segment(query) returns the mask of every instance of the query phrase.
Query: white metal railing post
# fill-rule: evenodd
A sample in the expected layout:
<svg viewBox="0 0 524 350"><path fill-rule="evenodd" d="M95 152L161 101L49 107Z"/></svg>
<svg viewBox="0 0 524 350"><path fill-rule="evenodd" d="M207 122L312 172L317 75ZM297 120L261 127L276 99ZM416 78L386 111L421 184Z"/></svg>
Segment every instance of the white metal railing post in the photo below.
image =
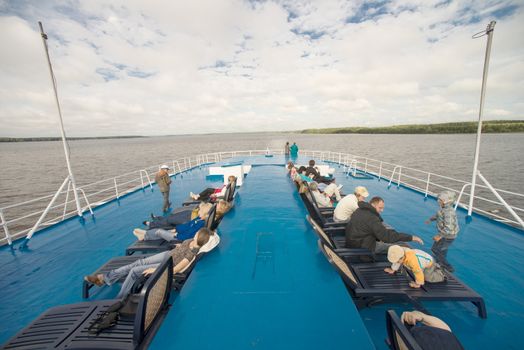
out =
<svg viewBox="0 0 524 350"><path fill-rule="evenodd" d="M462 196L464 192L466 187L472 185L469 183L467 183L462 186L461 190L457 199L457 201L454 208L456 210L460 202Z"/></svg>
<svg viewBox="0 0 524 350"><path fill-rule="evenodd" d="M365 161L365 166L364 173L367 174L368 159L367 157Z"/></svg>
<svg viewBox="0 0 524 350"><path fill-rule="evenodd" d="M388 184L388 187L392 186L391 185L396 171L399 166L395 166L390 177L390 180Z"/></svg>
<svg viewBox="0 0 524 350"><path fill-rule="evenodd" d="M20 246L23 247L27 246L27 242L29 241L40 225L44 218L47 214L62 191L66 184L70 181L69 177L66 177L66 178L58 190L55 194L50 202L38 220L28 233L25 242Z"/></svg>
<svg viewBox="0 0 524 350"><path fill-rule="evenodd" d="M94 213L90 204L89 200L88 200L86 195L83 189L82 188L78 188L78 189L82 194L86 203L87 206L92 216L93 214L94 216Z"/></svg>
<svg viewBox="0 0 524 350"><path fill-rule="evenodd" d="M7 223L3 214L3 212L0 208L0 218L1 224L4 230L5 235L9 245L12 245L12 241L9 231Z"/></svg>
<svg viewBox="0 0 524 350"><path fill-rule="evenodd" d="M510 213L518 222L524 229L524 221L516 213L498 193L484 177L479 171L477 174L478 176L492 192L496 197Z"/></svg>
<svg viewBox="0 0 524 350"><path fill-rule="evenodd" d="M379 182L381 180L382 166L382 161L381 161L379 167L379 171L378 178Z"/></svg>
<svg viewBox="0 0 524 350"><path fill-rule="evenodd" d="M399 169L398 178L397 187L400 187L401 179L402 166L400 166Z"/></svg>
<svg viewBox="0 0 524 350"><path fill-rule="evenodd" d="M144 187L144 182L143 177L141 169L139 172L142 188L143 190L145 186Z"/></svg>
<svg viewBox="0 0 524 350"><path fill-rule="evenodd" d="M117 183L116 177L112 180L114 180L114 184L116 196L117 199L119 199L119 195Z"/></svg>
<svg viewBox="0 0 524 350"><path fill-rule="evenodd" d="M64 206L62 220L64 219L67 212L67 207L69 199L69 193L71 185L71 182L68 182L68 186L66 192L66 196Z"/></svg>
<svg viewBox="0 0 524 350"><path fill-rule="evenodd" d="M476 184L476 179L478 172L478 165L480 150L480 146L482 127L482 123L484 104L485 95L489 65L492 40L494 28L496 21L491 21L488 26L485 32L488 35L485 57L483 72L483 77L482 81L480 101L479 112L479 116L476 141L475 153L474 160L471 185L471 192L469 200L468 216L471 216L472 212L475 188Z"/></svg>
<svg viewBox="0 0 524 350"><path fill-rule="evenodd" d="M425 194L425 198L427 198L428 194L429 185L430 181L430 173L428 173L426 185Z"/></svg>

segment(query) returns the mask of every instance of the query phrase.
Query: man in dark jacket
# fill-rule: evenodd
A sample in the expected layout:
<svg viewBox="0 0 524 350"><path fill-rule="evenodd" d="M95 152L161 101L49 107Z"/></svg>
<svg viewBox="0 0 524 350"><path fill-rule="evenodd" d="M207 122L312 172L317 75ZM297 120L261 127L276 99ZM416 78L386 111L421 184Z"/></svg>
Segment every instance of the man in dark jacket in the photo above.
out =
<svg viewBox="0 0 524 350"><path fill-rule="evenodd" d="M416 236L398 232L392 229L388 229L384 226L383 221L380 215L384 209L384 200L379 197L373 197L368 203L364 202L358 202L359 208L352 214L351 219L346 228L346 248L366 248L376 254L386 254L390 244L402 241L414 241L423 244L422 240Z"/></svg>
<svg viewBox="0 0 524 350"><path fill-rule="evenodd" d="M316 164L314 160L309 160L309 165L306 169L305 175L309 177L312 177L314 181L318 183L322 183L329 184L336 179L330 178L319 175L321 174L315 166L315 164Z"/></svg>

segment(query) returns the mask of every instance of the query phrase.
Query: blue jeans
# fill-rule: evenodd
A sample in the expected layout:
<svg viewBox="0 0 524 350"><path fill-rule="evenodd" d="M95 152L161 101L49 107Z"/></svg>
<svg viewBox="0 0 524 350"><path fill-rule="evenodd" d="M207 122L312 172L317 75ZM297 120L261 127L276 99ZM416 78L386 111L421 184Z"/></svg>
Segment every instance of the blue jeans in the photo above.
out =
<svg viewBox="0 0 524 350"><path fill-rule="evenodd" d="M168 242L172 241L176 239L172 232L162 229L149 229L151 230L147 230L145 235L144 238L145 241L152 240L157 240L162 239Z"/></svg>
<svg viewBox="0 0 524 350"><path fill-rule="evenodd" d="M431 249L435 256L437 263L444 267L449 267L451 266L447 260L446 258L449 246L453 243L454 239L450 239L442 238L437 242L434 242L434 243Z"/></svg>
<svg viewBox="0 0 524 350"><path fill-rule="evenodd" d="M104 283L108 285L112 285L124 276L127 276L116 298L123 298L128 295L135 282L142 274L146 269L158 267L162 262L170 256L170 252L166 251L149 257L138 260L132 263L110 271L103 275Z"/></svg>

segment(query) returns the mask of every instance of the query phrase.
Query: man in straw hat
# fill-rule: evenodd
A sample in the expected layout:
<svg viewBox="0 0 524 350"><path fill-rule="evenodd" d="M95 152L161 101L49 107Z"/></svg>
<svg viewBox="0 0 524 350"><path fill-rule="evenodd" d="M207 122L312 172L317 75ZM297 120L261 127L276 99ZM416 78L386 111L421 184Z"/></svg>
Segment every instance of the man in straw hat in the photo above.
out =
<svg viewBox="0 0 524 350"><path fill-rule="evenodd" d="M362 186L358 186L354 188L354 193L346 196L341 199L338 203L334 211L333 218L335 222L346 222L350 220L351 216L356 209L358 209L358 203L364 201L369 195L369 194L366 188Z"/></svg>

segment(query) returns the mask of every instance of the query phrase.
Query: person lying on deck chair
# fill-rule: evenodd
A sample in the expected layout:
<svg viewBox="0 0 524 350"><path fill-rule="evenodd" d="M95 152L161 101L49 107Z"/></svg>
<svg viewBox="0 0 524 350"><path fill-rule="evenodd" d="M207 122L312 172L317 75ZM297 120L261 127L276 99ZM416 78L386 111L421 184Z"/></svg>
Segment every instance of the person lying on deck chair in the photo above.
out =
<svg viewBox="0 0 524 350"><path fill-rule="evenodd" d="M434 262L432 256L421 250L408 248L397 245L393 245L389 247L387 256L388 261L392 263L391 268L385 268L384 271L389 274L393 274L397 272L402 265L412 271L415 277L415 281L410 282L409 286L413 288L420 288L426 281L432 283L443 282L446 278L444 273L438 263Z"/></svg>
<svg viewBox="0 0 524 350"><path fill-rule="evenodd" d="M194 194L193 192L190 192L190 197L194 200L204 201L215 200L218 198L224 197L226 192L226 189L227 185L224 185L220 188L207 188L198 194ZM236 181L236 177L232 175L228 177L228 184L231 184Z"/></svg>
<svg viewBox="0 0 524 350"><path fill-rule="evenodd" d="M450 327L442 320L436 317L425 314L419 311L413 311L409 312L403 312L400 319L407 327L409 331L420 347L424 350L462 350L464 349L460 342L452 332ZM417 325L420 321L421 324Z"/></svg>
<svg viewBox="0 0 524 350"><path fill-rule="evenodd" d="M403 242L414 241L423 244L422 239L417 236L404 233L398 232L393 229L385 227L381 215L384 209L384 200L380 197L374 197L368 202L358 202L359 208L353 212L351 219L346 227L345 236L346 234L346 248L366 248L375 254L387 254L388 247L398 242Z"/></svg>
<svg viewBox="0 0 524 350"><path fill-rule="evenodd" d="M208 213L213 204L201 202L198 206L194 207L183 207L178 210L167 216L152 216L152 221L145 221L142 223L150 229L160 228L167 229L173 229L178 225L183 224L192 220L199 218L207 218Z"/></svg>
<svg viewBox="0 0 524 350"><path fill-rule="evenodd" d="M104 274L90 275L84 277L85 280L98 286L107 285L111 285L115 283L124 276L127 276L116 298L123 298L127 296L131 290L136 280L142 275L151 275L155 270L163 261L169 257L173 258L173 273L177 273L184 270L198 253L200 248L206 244L209 240L212 232L206 228L201 228L197 233L193 239L187 240L178 245L173 249L169 251L159 253L155 255L138 260L132 263L108 272Z"/></svg>
<svg viewBox="0 0 524 350"><path fill-rule="evenodd" d="M146 240L154 240L163 239L169 242L176 240L184 240L193 238L197 231L205 225L205 221L212 206L210 203L202 203L198 212L199 216L194 219L184 223L176 225L176 227L156 228L146 230L138 229L134 229L133 234L137 237L139 241ZM215 216L215 220L217 220L224 216L231 208L231 204L224 200L220 200L217 204L217 207Z"/></svg>

